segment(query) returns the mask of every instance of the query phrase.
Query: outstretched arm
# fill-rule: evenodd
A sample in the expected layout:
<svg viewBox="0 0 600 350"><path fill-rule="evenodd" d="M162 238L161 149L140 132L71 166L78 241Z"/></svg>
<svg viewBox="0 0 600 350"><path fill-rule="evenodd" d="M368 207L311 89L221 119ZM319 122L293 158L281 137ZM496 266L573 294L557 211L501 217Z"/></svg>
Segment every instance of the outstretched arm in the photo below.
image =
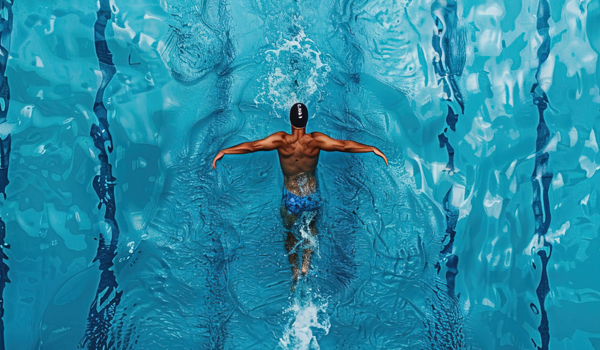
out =
<svg viewBox="0 0 600 350"><path fill-rule="evenodd" d="M212 163L213 169L216 169L216 163L226 154L242 154L251 153L259 151L268 151L275 150L283 144L283 138L284 132L278 132L271 135L266 138L260 140L242 143L235 146L224 149L219 152L214 158Z"/></svg>
<svg viewBox="0 0 600 350"><path fill-rule="evenodd" d="M315 132L312 133L313 139L317 142L317 146L322 150L331 152L336 151L350 153L363 153L372 152L383 159L388 166L388 161L386 157L380 150L375 147L367 145L352 141L338 140L332 138L322 133Z"/></svg>

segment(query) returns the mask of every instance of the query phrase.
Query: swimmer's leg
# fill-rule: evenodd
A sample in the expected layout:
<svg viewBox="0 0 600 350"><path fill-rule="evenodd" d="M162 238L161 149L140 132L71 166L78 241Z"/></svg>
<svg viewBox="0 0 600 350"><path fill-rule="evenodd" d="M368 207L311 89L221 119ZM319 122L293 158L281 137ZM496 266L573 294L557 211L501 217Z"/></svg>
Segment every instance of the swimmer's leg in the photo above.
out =
<svg viewBox="0 0 600 350"><path fill-rule="evenodd" d="M298 243L298 241L291 232L291 230L297 218L294 214L290 213L285 206L285 203L283 203L280 209L280 213L283 221L283 225L287 232L287 238L285 243L285 247L288 253L288 257L289 261L292 266L293 278L294 282L298 280L299 275L298 262L298 253L292 253L295 249Z"/></svg>
<svg viewBox="0 0 600 350"><path fill-rule="evenodd" d="M296 253L292 253L298 242L292 233L288 231L287 234L287 239L285 243L285 247L288 252L288 256L290 264L292 265L293 279L295 281L297 280L299 276L298 261L298 254Z"/></svg>
<svg viewBox="0 0 600 350"><path fill-rule="evenodd" d="M305 275L307 274L310 268L310 262L312 253L312 249L308 248L309 249L304 249L302 263L302 274ZM310 234L314 237L316 236L318 232L316 226L316 220L312 220L309 226ZM307 242L307 245L310 245L310 242Z"/></svg>

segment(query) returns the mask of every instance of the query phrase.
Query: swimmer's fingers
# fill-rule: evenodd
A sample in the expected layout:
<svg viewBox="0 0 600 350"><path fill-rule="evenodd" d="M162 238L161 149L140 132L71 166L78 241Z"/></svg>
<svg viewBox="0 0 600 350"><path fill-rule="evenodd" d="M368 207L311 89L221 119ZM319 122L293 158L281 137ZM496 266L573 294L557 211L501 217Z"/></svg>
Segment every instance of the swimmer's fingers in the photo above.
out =
<svg viewBox="0 0 600 350"><path fill-rule="evenodd" d="M217 170L216 169L216 165L217 161L221 159L222 157L223 159L224 153L222 151L218 153L213 160L212 165L213 169Z"/></svg>
<svg viewBox="0 0 600 350"><path fill-rule="evenodd" d="M380 150L376 149L375 148L374 153L377 155L384 159L384 160L386 164L386 166L389 166L387 158Z"/></svg>

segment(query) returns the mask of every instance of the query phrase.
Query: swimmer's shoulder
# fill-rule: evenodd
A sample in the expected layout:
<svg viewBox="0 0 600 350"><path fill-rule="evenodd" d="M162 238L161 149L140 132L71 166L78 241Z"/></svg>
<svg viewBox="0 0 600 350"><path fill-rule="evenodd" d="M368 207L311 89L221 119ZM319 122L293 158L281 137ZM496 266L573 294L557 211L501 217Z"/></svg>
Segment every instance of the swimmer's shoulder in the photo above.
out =
<svg viewBox="0 0 600 350"><path fill-rule="evenodd" d="M318 150L318 143L323 140L324 136L325 138L328 137L324 134L319 132L313 132L305 134L305 137L303 141L304 144L311 148L317 148Z"/></svg>
<svg viewBox="0 0 600 350"><path fill-rule="evenodd" d="M306 135L310 135L311 141L322 141L329 138L326 134L319 132L312 132Z"/></svg>
<svg viewBox="0 0 600 350"><path fill-rule="evenodd" d="M328 137L326 134L319 132L315 132L317 131L313 132L312 132L307 135L311 135L311 137L315 138L319 138Z"/></svg>
<svg viewBox="0 0 600 350"><path fill-rule="evenodd" d="M269 137L273 139L279 139L284 141L286 140L286 136L290 136L290 135L283 131L278 131L280 132L276 132L270 135Z"/></svg>
<svg viewBox="0 0 600 350"><path fill-rule="evenodd" d="M292 135L289 134L283 131L279 131L274 133L269 136L273 141L281 142L282 144L279 145L284 146L285 146L289 144L293 141L292 139Z"/></svg>

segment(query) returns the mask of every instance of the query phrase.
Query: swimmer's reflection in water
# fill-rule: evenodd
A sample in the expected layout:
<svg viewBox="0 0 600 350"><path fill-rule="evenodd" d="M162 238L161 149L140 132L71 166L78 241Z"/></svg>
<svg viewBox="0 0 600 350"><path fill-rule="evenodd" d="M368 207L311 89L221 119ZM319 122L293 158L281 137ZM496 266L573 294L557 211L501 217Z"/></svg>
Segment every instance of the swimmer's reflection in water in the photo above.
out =
<svg viewBox="0 0 600 350"><path fill-rule="evenodd" d="M216 163L227 154L243 154L261 151L277 150L284 179L284 183L281 213L283 224L287 232L285 247L289 254L289 261L292 266L293 278L296 282L301 274L306 275L309 271L311 255L315 248L317 231L315 222L320 209L320 198L315 173L318 162L320 151L358 153L372 152L382 158L388 164L387 158L380 150L375 147L352 141L337 140L318 132L306 133L306 125L309 117L307 107L301 103L295 103L290 110L290 119L293 133L277 132L261 140L243 143L220 151L215 157L212 163L213 168L216 169ZM298 258L298 253L302 253L302 262Z"/></svg>

